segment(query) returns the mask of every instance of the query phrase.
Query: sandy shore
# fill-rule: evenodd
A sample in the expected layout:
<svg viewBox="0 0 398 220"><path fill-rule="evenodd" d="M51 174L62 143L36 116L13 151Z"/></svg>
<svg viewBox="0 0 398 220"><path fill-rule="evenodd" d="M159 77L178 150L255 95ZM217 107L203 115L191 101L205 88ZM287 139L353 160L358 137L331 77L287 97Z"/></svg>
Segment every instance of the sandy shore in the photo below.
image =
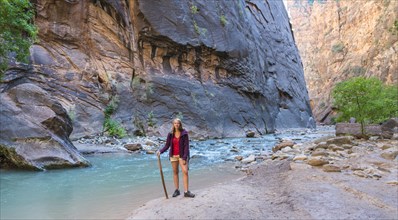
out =
<svg viewBox="0 0 398 220"><path fill-rule="evenodd" d="M398 219L398 187L397 182L398 176L398 163L397 159L390 160L380 157L380 153L384 152L385 143L381 142L368 146L377 146L373 149L363 151L362 147L367 145L354 146L350 152L352 156L348 156L342 150L340 154L346 156L334 161L331 158L329 163L345 167L339 172L327 172L319 166L311 166L304 160L282 159L270 159L251 166L247 172L247 176L236 180L223 183L207 188L199 190L192 190L198 195L193 199L180 197L170 199L160 198L150 201L132 212L129 219ZM356 173L358 168L353 171L348 167L365 166L362 170L363 174L376 165L378 169L365 176ZM303 151L307 148L317 146L312 143L301 147ZM387 142L393 146L398 143L397 141Z"/></svg>

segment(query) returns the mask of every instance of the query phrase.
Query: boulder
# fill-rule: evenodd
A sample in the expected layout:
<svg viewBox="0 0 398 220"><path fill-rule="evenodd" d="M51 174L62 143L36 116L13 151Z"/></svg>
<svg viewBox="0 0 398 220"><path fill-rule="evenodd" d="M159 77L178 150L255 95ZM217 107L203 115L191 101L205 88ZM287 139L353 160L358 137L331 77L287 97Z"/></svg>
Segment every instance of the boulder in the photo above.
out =
<svg viewBox="0 0 398 220"><path fill-rule="evenodd" d="M398 118L391 118L381 125L381 129L382 133L381 135L385 138L391 139L393 137L394 133L398 133Z"/></svg>
<svg viewBox="0 0 398 220"><path fill-rule="evenodd" d="M1 104L0 113L0 155L2 167L41 170L47 169L73 167L82 167L89 166L89 162L81 155L72 143L69 138L72 131L72 122L63 106L47 92L35 84L15 82L15 85L4 88L0 95Z"/></svg>
<svg viewBox="0 0 398 220"><path fill-rule="evenodd" d="M308 164L314 166L321 166L325 164L326 164L330 163L323 157L315 157L311 156L313 157L309 157L307 161Z"/></svg>
<svg viewBox="0 0 398 220"><path fill-rule="evenodd" d="M235 156L235 159L239 161L240 161L244 158L241 156Z"/></svg>
<svg viewBox="0 0 398 220"><path fill-rule="evenodd" d="M246 133L246 137L254 137L255 136L255 132L253 131L247 131Z"/></svg>
<svg viewBox="0 0 398 220"><path fill-rule="evenodd" d="M240 161L243 163L250 163L255 161L256 159L254 155L250 155L250 156Z"/></svg>
<svg viewBox="0 0 398 220"><path fill-rule="evenodd" d="M334 165L330 164L326 164L322 166L323 171L328 172L341 172L341 167Z"/></svg>
<svg viewBox="0 0 398 220"><path fill-rule="evenodd" d="M290 147L294 146L295 143L294 142L289 140L286 140L276 145L272 148L272 150L274 153L286 147Z"/></svg>
<svg viewBox="0 0 398 220"><path fill-rule="evenodd" d="M394 147L390 144L385 144L380 148L383 150L390 149L388 148L392 148Z"/></svg>
<svg viewBox="0 0 398 220"><path fill-rule="evenodd" d="M389 180L391 181L387 181L386 184L394 185L398 185L398 180Z"/></svg>
<svg viewBox="0 0 398 220"><path fill-rule="evenodd" d="M338 146L342 146L344 144L353 144L352 141L354 138L351 136L344 136L340 137L337 137L329 139L326 141L327 145L329 145L333 144Z"/></svg>
<svg viewBox="0 0 398 220"><path fill-rule="evenodd" d="M155 142L151 140L146 140L145 144L149 146L158 146L158 143Z"/></svg>
<svg viewBox="0 0 398 220"><path fill-rule="evenodd" d="M293 161L302 161L307 159L307 156L302 154L300 155L298 155L293 158Z"/></svg>
<svg viewBox="0 0 398 220"><path fill-rule="evenodd" d="M124 147L125 148L130 151L137 151L143 149L142 145L139 143L133 143L131 144L125 144Z"/></svg>
<svg viewBox="0 0 398 220"><path fill-rule="evenodd" d="M311 156L325 156L329 155L328 151L324 150L326 149L319 148L317 149L311 153Z"/></svg>
<svg viewBox="0 0 398 220"><path fill-rule="evenodd" d="M384 151L379 155L383 158L389 160L393 160L398 156L398 152L397 148L390 148L386 150L382 150Z"/></svg>
<svg viewBox="0 0 398 220"><path fill-rule="evenodd" d="M336 136L339 136L348 135L360 138L366 136L381 136L382 134L381 126L379 125L372 124L370 125L366 125L364 129L365 129L364 134L362 134L361 129L361 124L359 123L337 123L335 129L336 127Z"/></svg>

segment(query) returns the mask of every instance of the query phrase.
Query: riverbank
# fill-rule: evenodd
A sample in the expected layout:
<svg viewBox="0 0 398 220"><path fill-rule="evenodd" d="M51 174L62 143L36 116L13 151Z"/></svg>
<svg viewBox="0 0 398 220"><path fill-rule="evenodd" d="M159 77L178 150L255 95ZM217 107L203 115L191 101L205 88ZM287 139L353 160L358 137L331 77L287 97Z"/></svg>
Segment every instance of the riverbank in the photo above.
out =
<svg viewBox="0 0 398 220"><path fill-rule="evenodd" d="M129 219L282 219L286 218L307 219L397 219L398 213L398 181L397 140L380 140L376 138L369 140L362 140L347 138L338 138L328 137L290 146L283 147L273 153L270 157L259 163L254 161L247 165L246 177L198 190L192 190L198 195L193 199L180 197L168 199L160 198L150 201L132 212Z"/></svg>

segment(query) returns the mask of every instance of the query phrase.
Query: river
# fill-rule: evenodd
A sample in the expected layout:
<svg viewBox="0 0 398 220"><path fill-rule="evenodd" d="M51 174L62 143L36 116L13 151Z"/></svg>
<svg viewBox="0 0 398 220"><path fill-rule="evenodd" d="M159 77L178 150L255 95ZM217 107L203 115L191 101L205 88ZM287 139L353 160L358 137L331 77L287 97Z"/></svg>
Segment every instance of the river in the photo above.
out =
<svg viewBox="0 0 398 220"><path fill-rule="evenodd" d="M57 170L52 170L41 172L0 170L0 197L1 201L0 212L1 219L123 219L129 216L130 212L144 203L152 199L164 196L159 173L156 156L142 153L131 154L125 153L110 153L106 154L94 154L85 156L91 163L92 167ZM247 156L251 154L264 154L271 151L278 138L291 137L291 133L284 135L267 135L256 138L233 138L191 142L190 183L190 188L195 194L195 190L240 177L243 173L235 169L234 157L238 155ZM162 155L163 170L170 198L174 190L170 165L166 153ZM322 134L298 134L297 142L311 139ZM240 150L237 152L230 150L235 147ZM182 178L180 178L180 187L182 190Z"/></svg>

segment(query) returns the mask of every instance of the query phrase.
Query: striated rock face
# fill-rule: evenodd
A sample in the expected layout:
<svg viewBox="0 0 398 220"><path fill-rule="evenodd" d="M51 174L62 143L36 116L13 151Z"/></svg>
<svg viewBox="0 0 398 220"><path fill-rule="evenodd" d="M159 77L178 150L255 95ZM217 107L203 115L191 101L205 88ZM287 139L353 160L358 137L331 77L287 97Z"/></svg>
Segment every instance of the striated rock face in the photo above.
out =
<svg viewBox="0 0 398 220"><path fill-rule="evenodd" d="M342 81L355 76L374 76L389 84L398 84L398 1L393 0L375 1L330 0L314 1L313 5L309 4L307 0L289 0L286 1L292 24L296 41L303 61L305 76L316 121L329 123L333 113L330 94L335 84Z"/></svg>
<svg viewBox="0 0 398 220"><path fill-rule="evenodd" d="M100 0L84 1L70 0L66 1L36 0L37 15L35 21L39 28L39 42L31 48L31 59L39 78L46 77L44 81L35 83L51 94L66 110L73 122L73 138L92 135L101 132L104 119L104 110L111 100L117 100L119 104L112 118L120 122L129 134L138 133L164 135L170 130L172 117L183 116L184 125L193 137L215 137L244 136L246 131L254 130L261 135L279 128L314 126L300 58L293 38L286 11L281 1L207 1L203 0L187 1L168 0L164 1L131 0L121 1Z"/></svg>
<svg viewBox="0 0 398 220"><path fill-rule="evenodd" d="M25 68L10 70L16 78L4 78L8 85L6 86L2 85L0 88L0 98L1 102L0 115L0 164L2 168L7 167L14 167L28 169L43 169L88 166L89 162L84 159L69 140L69 136L72 131L72 124L65 110L57 101L52 98L50 94L30 80Z"/></svg>

